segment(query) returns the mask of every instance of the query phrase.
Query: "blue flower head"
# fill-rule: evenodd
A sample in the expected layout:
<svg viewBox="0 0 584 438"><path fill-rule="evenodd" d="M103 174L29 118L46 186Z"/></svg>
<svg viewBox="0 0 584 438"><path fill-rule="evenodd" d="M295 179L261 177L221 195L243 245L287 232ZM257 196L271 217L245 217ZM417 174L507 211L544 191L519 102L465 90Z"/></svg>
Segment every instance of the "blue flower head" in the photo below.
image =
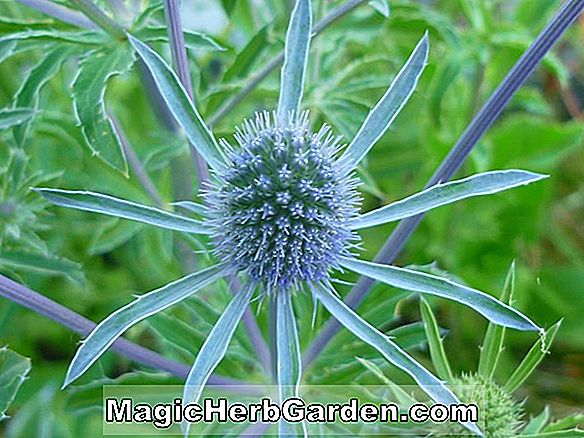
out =
<svg viewBox="0 0 584 438"><path fill-rule="evenodd" d="M340 150L340 137L334 135L326 124L316 133L311 132L307 112L289 115L283 123L279 122L275 114L261 112L252 120L247 120L236 134L236 147L222 141L230 165L216 174L216 180L206 194L210 223L213 228L213 239L218 257L238 270L247 272L251 278L263 284L266 292L300 286L302 281L320 281L326 279L331 268L339 267L340 256L350 256L350 250L358 236L349 226L349 221L357 216L359 197L355 188L358 182L336 158Z"/></svg>

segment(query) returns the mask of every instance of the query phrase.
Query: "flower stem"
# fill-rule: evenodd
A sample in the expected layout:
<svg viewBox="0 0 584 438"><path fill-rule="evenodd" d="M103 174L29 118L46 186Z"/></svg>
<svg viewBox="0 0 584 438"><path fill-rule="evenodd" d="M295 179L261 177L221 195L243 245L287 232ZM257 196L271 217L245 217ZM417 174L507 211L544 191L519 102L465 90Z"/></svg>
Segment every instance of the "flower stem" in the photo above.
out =
<svg viewBox="0 0 584 438"><path fill-rule="evenodd" d="M72 10L54 2L45 0L16 0L21 3L59 20L79 27L93 30L97 30L99 27L84 15L76 11Z"/></svg>
<svg viewBox="0 0 584 438"><path fill-rule="evenodd" d="M254 75L250 77L248 81L238 93L226 101L209 119L209 125L213 126L219 122L245 98L252 90L283 62L284 58L284 52L282 51L270 61ZM352 10L367 0L348 0L346 3L334 9L313 26L312 31L313 37L317 35L323 30Z"/></svg>
<svg viewBox="0 0 584 438"><path fill-rule="evenodd" d="M28 288L15 282L0 274L0 295L14 302L30 309L84 336L88 335L97 325L93 322L71 310ZM152 368L167 372L179 378L186 378L190 368L185 365L169 360L152 351L120 337L112 346L112 349L132 360ZM214 375L208 382L213 385L246 385L245 382Z"/></svg>
<svg viewBox="0 0 584 438"><path fill-rule="evenodd" d="M428 187L449 180L461 166L469 154L484 134L489 129L516 92L524 83L547 53L584 9L584 0L567 0L553 18L512 68L468 126L425 186ZM375 258L376 263L391 264L425 215L421 214L404 220L400 222ZM306 351L303 359L305 367L312 362L341 328L340 324L331 318L323 328ZM352 308L356 308L367 295L375 281L362 276L346 298L344 302Z"/></svg>
<svg viewBox="0 0 584 438"><path fill-rule="evenodd" d="M82 13L86 16L94 23L106 32L115 38L123 41L126 37L124 28L107 16L90 0L71 0L71 2L77 6Z"/></svg>
<svg viewBox="0 0 584 438"><path fill-rule="evenodd" d="M164 4L166 20L167 20L169 40L173 62L178 77L190 98L194 102L194 97L190 75L190 71L180 16L180 8L178 0L165 0ZM199 181L199 186L208 181L209 175L207 164L202 156L196 150L191 144L190 151Z"/></svg>

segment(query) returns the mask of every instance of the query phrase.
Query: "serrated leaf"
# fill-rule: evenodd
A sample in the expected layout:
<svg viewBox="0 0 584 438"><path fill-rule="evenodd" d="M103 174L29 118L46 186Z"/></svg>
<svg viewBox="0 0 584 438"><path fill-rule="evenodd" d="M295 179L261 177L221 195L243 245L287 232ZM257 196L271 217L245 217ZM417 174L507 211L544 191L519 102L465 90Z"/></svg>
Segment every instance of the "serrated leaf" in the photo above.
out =
<svg viewBox="0 0 584 438"><path fill-rule="evenodd" d="M134 61L134 54L127 45L116 47L109 51L92 51L81 61L77 75L72 85L75 114L87 145L93 153L115 169L127 175L128 170L125 155L122 148L120 140L113 124L107 115L105 103L105 95L109 81L115 76L125 73L132 65Z"/></svg>
<svg viewBox="0 0 584 438"><path fill-rule="evenodd" d="M361 229L386 223L417 215L448 204L472 197L489 195L531 183L548 177L544 175L520 170L505 170L481 173L459 180L435 185L404 199L361 215L348 222L352 229Z"/></svg>
<svg viewBox="0 0 584 438"><path fill-rule="evenodd" d="M0 17L0 36L8 35L13 33L17 33L25 31L42 31L61 30L72 29L73 27L61 21L51 20L21 20L10 17Z"/></svg>
<svg viewBox="0 0 584 438"><path fill-rule="evenodd" d="M132 302L114 312L96 326L83 342L77 351L68 369L63 388L82 375L127 329L146 318L171 306L185 299L211 283L228 274L224 264L218 264L201 271L189 275L155 290L139 296Z"/></svg>
<svg viewBox="0 0 584 438"><path fill-rule="evenodd" d="M298 113L301 103L304 85L304 80L308 58L308 52L311 38L312 22L311 0L297 0L291 16L286 38L284 63L281 70L280 87L280 92L277 112L279 120L286 121L291 113Z"/></svg>
<svg viewBox="0 0 584 438"><path fill-rule="evenodd" d="M31 364L29 359L4 347L0 349L0 388L3 388L0 392L0 422L7 417L6 412L15 397L17 392L27 376L31 368Z"/></svg>
<svg viewBox="0 0 584 438"><path fill-rule="evenodd" d="M34 109L30 108L13 108L11 109L6 109L0 110L0 130L7 129L16 126L25 122L31 118L34 114Z"/></svg>
<svg viewBox="0 0 584 438"><path fill-rule="evenodd" d="M202 51L224 51L227 49L212 38L202 33L184 30L183 33L186 47L193 50ZM137 30L135 36L141 40L147 42L168 42L168 31L166 27L160 26L155 27L147 27Z"/></svg>
<svg viewBox="0 0 584 438"><path fill-rule="evenodd" d="M558 321L558 322L545 332L545 335L536 341L522 361L509 378L504 387L508 393L512 393L527 379L547 354L549 350L562 321Z"/></svg>
<svg viewBox="0 0 584 438"><path fill-rule="evenodd" d="M473 309L494 323L519 330L540 331L539 327L517 310L497 300L493 297L485 293L440 277L393 266L342 257L339 264L350 270L394 287L424 294L424 293L450 299Z"/></svg>
<svg viewBox="0 0 584 438"><path fill-rule="evenodd" d="M50 202L56 205L86 211L94 212L144 223L167 229L194 233L209 234L209 228L196 220L150 206L144 205L98 193L83 191L72 191L44 188L33 189Z"/></svg>
<svg viewBox="0 0 584 438"><path fill-rule="evenodd" d="M186 380L183 395L183 399L188 403L197 403L202 392L211 374L225 355L229 344L242 317L250 301L256 286L256 283L248 283L241 291L236 294L222 314L205 341L198 354ZM183 423L182 425L185 436L188 436L188 431L191 423Z"/></svg>
<svg viewBox="0 0 584 438"><path fill-rule="evenodd" d="M72 54L72 49L65 47L60 47L52 51L37 64L30 72L22 84L14 99L14 107L37 108L38 95L43 86L57 73L62 63ZM26 136L31 120L29 119L14 129L14 138L18 145L22 147L25 140Z"/></svg>
<svg viewBox="0 0 584 438"><path fill-rule="evenodd" d="M491 323L487 327L483 345L480 352L478 372L489 379L492 379L502 352L505 334L505 328ZM509 304L511 303L514 292L515 284L515 263L513 262L507 274L500 298L500 301Z"/></svg>
<svg viewBox="0 0 584 438"><path fill-rule="evenodd" d="M543 432L555 432L564 430L568 429L572 429L578 426L584 425L584 413L580 412L570 415L569 415L550 424L544 428Z"/></svg>
<svg viewBox="0 0 584 438"><path fill-rule="evenodd" d="M434 368L438 376L444 380L449 381L453 380L453 376L449 362L445 352L443 343L438 325L432 309L423 297L420 301L420 309L428 342L431 357Z"/></svg>
<svg viewBox="0 0 584 438"><path fill-rule="evenodd" d="M442 381L433 375L414 359L398 346L389 338L370 325L352 310L340 299L336 295L330 286L314 284L313 289L318 299L332 315L336 319L349 331L378 351L392 364L411 376L421 388L436 402L447 404L456 404L461 403L450 389L446 387ZM473 432L480 434L479 430L475 424L471 423L462 424Z"/></svg>
<svg viewBox="0 0 584 438"><path fill-rule="evenodd" d="M68 278L73 281L81 284L85 282L85 277L79 264L66 259L48 254L11 251L7 251L3 250L0 254L0 266L9 266L13 268L44 273L52 275L60 275Z"/></svg>

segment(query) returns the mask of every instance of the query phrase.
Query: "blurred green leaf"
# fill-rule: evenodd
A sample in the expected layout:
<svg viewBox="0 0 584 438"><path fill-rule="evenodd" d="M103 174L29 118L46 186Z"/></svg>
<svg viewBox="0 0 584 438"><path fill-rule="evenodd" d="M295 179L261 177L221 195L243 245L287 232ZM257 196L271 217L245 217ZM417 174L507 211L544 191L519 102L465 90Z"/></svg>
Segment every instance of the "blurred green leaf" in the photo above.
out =
<svg viewBox="0 0 584 438"><path fill-rule="evenodd" d="M0 421L7 418L6 411L14 399L17 392L29 373L31 366L30 360L4 347L0 349L0 388L3 388L0 392Z"/></svg>
<svg viewBox="0 0 584 438"><path fill-rule="evenodd" d="M0 130L6 129L23 123L28 120L32 117L34 113L34 109L28 108L14 108L12 109L6 109L0 110Z"/></svg>
<svg viewBox="0 0 584 438"><path fill-rule="evenodd" d="M186 47L193 50L206 51L222 51L227 50L212 38L202 33L185 30L183 31ZM168 32L167 27L147 27L140 29L135 33L136 37L146 42L168 42Z"/></svg>
<svg viewBox="0 0 584 438"><path fill-rule="evenodd" d="M420 301L420 309L428 342L431 357L434 368L438 376L444 380L449 381L453 379L453 376L449 362L445 352L443 342L437 322L433 312L431 308L425 299L421 298Z"/></svg>
<svg viewBox="0 0 584 438"><path fill-rule="evenodd" d="M53 275L62 275L80 284L85 283L85 277L80 265L63 258L47 254L38 254L21 252L3 251L0 254L0 266L6 266L33 271L41 272Z"/></svg>

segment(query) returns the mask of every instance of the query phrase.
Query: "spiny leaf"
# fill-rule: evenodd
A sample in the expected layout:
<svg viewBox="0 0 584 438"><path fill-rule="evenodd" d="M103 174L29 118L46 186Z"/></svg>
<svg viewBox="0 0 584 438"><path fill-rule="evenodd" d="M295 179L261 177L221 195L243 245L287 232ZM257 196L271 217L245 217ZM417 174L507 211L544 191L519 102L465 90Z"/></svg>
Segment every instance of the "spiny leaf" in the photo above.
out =
<svg viewBox="0 0 584 438"><path fill-rule="evenodd" d="M55 30L30 30L21 32L13 33L0 36L0 43L10 41L33 41L57 43L64 43L84 45L95 46L100 45L103 41L103 37L98 34L91 32L67 32Z"/></svg>
<svg viewBox="0 0 584 438"><path fill-rule="evenodd" d="M118 135L113 124L107 115L105 103L105 94L109 81L115 76L122 74L130 69L134 61L133 52L125 45L116 47L110 51L91 51L80 64L78 73L73 83L73 97L76 117L80 125L86 143L92 152L112 167L125 175L128 171L126 160Z"/></svg>
<svg viewBox="0 0 584 438"><path fill-rule="evenodd" d="M212 168L217 169L224 167L225 160L213 135L202 119L174 72L159 55L139 40L128 34L128 39L151 73L160 92L177 122L183 129L191 143L209 164Z"/></svg>
<svg viewBox="0 0 584 438"><path fill-rule="evenodd" d="M548 353L555 336L562 322L561 320L546 331L544 336L536 341L531 348L520 364L509 378L504 387L507 392L512 393L527 379L547 354Z"/></svg>
<svg viewBox="0 0 584 438"><path fill-rule="evenodd" d="M505 328L495 324L489 323L485 336L483 345L480 352L478 371L481 375L490 379L492 378L498 363L502 351L505 334ZM504 303L510 304L514 293L515 283L515 263L513 262L507 274L502 292L499 300Z"/></svg>
<svg viewBox="0 0 584 438"><path fill-rule="evenodd" d="M387 337L362 319L341 300L335 294L330 287L319 284L314 284L313 289L319 300L331 314L339 322L356 336L377 350L391 363L411 376L422 389L436 402L446 404L456 404L460 403L455 395L436 377L427 370ZM465 427L478 434L482 434L474 423L464 423Z"/></svg>
<svg viewBox="0 0 584 438"><path fill-rule="evenodd" d="M360 229L395 221L420 214L441 206L472 197L492 194L534 182L548 177L544 175L520 170L505 170L481 173L459 180L433 186L423 191L401 200L359 216L351 221L349 225L354 229Z"/></svg>
<svg viewBox="0 0 584 438"><path fill-rule="evenodd" d="M311 38L312 18L311 4L310 0L297 0L291 16L286 38L285 53L284 63L281 72L281 76L280 93L278 107L278 119L282 121L287 120L288 115L292 112L298 113L302 98L308 53Z"/></svg>
<svg viewBox="0 0 584 438"><path fill-rule="evenodd" d="M342 257L339 263L344 267L353 271L389 285L414 292L430 294L453 300L475 310L494 323L519 330L531 330L540 331L539 327L528 318L515 309L499 301L487 294L440 277L393 266L380 264Z"/></svg>
<svg viewBox="0 0 584 438"><path fill-rule="evenodd" d="M240 291L236 294L222 314L205 341L198 354L185 382L183 397L186 403L197 403L207 381L213 371L225 355L229 344L240 321L252 297L256 284L254 283L249 283ZM190 423L183 423L182 425L185 437L188 436Z"/></svg>
<svg viewBox="0 0 584 438"><path fill-rule="evenodd" d="M72 191L44 188L33 189L50 202L56 205L85 211L89 211L136 221L172 230L203 234L209 234L210 230L200 222L196 220L152 207L98 193L86 191Z"/></svg>
<svg viewBox="0 0 584 438"><path fill-rule="evenodd" d="M423 297L420 301L420 309L429 346L431 358L436 372L441 379L448 381L452 380L453 377L449 362L445 352L443 343L438 325L432 309Z"/></svg>
<svg viewBox="0 0 584 438"><path fill-rule="evenodd" d="M228 274L224 264L219 264L196 273L191 274L167 285L138 297L130 303L114 312L99 324L94 329L83 342L77 351L69 367L63 387L68 385L79 377L129 328L140 321L185 299L204 287L223 276Z"/></svg>
<svg viewBox="0 0 584 438"><path fill-rule="evenodd" d="M81 284L85 282L85 277L79 264L63 258L48 254L24 252L18 251L7 251L3 250L0 254L0 266L9 266L15 268L55 275L61 275Z"/></svg>
<svg viewBox="0 0 584 438"><path fill-rule="evenodd" d="M376 142L386 131L409 99L414 90L426 64L429 48L428 35L425 34L402 69L398 74L386 92L369 114L363 123L360 129L343 154L341 159L346 162L349 169L355 168Z"/></svg>

